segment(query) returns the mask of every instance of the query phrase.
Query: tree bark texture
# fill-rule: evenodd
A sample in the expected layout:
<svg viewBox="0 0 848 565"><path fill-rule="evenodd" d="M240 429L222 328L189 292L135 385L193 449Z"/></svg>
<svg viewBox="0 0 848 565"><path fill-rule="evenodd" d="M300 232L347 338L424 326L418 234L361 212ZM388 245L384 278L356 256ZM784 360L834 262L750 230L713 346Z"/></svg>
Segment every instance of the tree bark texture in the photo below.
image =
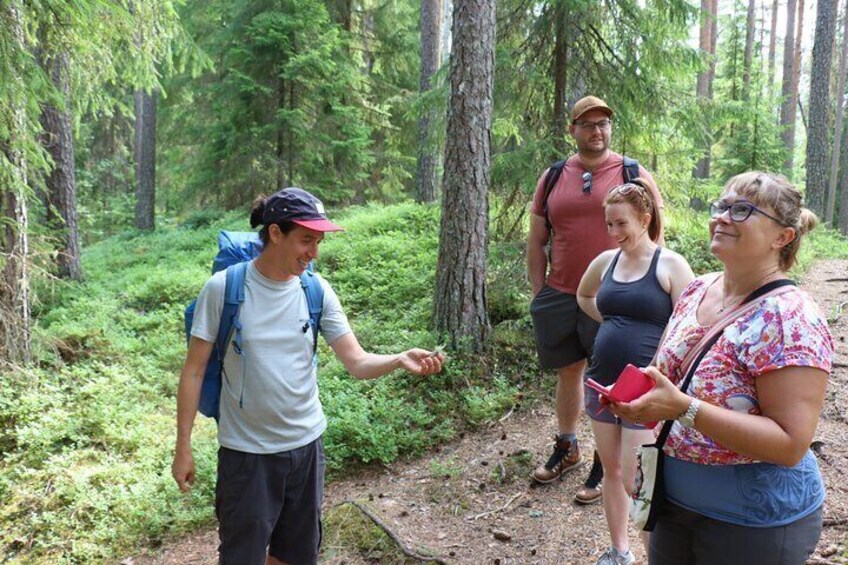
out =
<svg viewBox="0 0 848 565"><path fill-rule="evenodd" d="M565 138L569 122L567 112L567 72L569 45L569 34L579 33L575 27L568 27L568 5L564 0L560 0L554 3L554 31L555 35L554 52L554 100L552 126L552 133L558 158L565 154L567 147Z"/></svg>
<svg viewBox="0 0 848 565"><path fill-rule="evenodd" d="M774 0L772 4L771 13L771 20L768 55L768 91L770 97L774 92L775 66L776 56L777 20L778 10L779 9L778 0Z"/></svg>
<svg viewBox="0 0 848 565"><path fill-rule="evenodd" d="M155 89L151 92L140 90L135 92L135 150L137 195L135 220L137 229L148 230L153 230L155 225L155 171L156 135L156 105L158 93Z"/></svg>
<svg viewBox="0 0 848 565"><path fill-rule="evenodd" d="M784 39L782 86L781 92L782 100L780 117L781 135L786 155L784 162L784 172L791 178L794 165L794 133L796 110L796 101L793 95L794 69L795 58L794 51L795 18L797 4L796 0L787 0L786 33Z"/></svg>
<svg viewBox="0 0 848 565"><path fill-rule="evenodd" d="M0 145L12 167L12 183L8 186L0 186L0 212L4 219L0 237L4 262L3 280L0 286L0 360L13 363L28 363L31 357L30 283L29 278L28 213L26 197L27 177L27 164L20 146L26 121L24 100L11 100L12 116L12 128L7 139L0 139ZM15 48L23 52L26 48L23 35L21 5L17 2L8 2L2 7L7 13L6 20L12 23L12 34L15 39Z"/></svg>
<svg viewBox="0 0 848 565"><path fill-rule="evenodd" d="M47 196L49 208L58 212L61 219L61 225L57 226L60 230L62 242L57 260L59 277L77 280L82 280L80 257L79 230L76 197L75 169L73 135L70 111L70 94L68 76L68 55L63 52L44 62L45 69L50 75L57 90L61 92L68 107L63 111L49 104L42 107L41 122L43 129L42 142L53 160L54 165L47 179Z"/></svg>
<svg viewBox="0 0 848 565"><path fill-rule="evenodd" d="M703 116L712 97L712 85L715 69L715 44L717 9L717 0L701 0L701 17L699 37L699 46L702 56L707 57L707 68L697 75L696 94ZM696 164L693 171L693 178L700 179L708 179L711 171L711 132L709 126L709 120L704 116L703 146L704 152Z"/></svg>
<svg viewBox="0 0 848 565"><path fill-rule="evenodd" d="M839 214L838 225L840 232L844 235L848 235L848 140L843 140L841 161L842 165L841 171L839 197Z"/></svg>
<svg viewBox="0 0 848 565"><path fill-rule="evenodd" d="M448 339L451 347L467 347L474 352L483 352L490 330L486 297L488 225L488 190L490 178L494 64L495 18L495 0L455 0L453 16L453 51L451 59L451 93L448 117L439 248L434 306L434 320L437 331Z"/></svg>
<svg viewBox="0 0 848 565"><path fill-rule="evenodd" d="M848 73L848 1L846 1L846 9L844 15L841 56L839 66L839 78L836 92L835 115L836 115L833 139L833 147L831 155L831 163L824 220L833 226L838 182L839 178L839 161L841 153L841 145L843 141L843 128L845 108L844 104L846 77Z"/></svg>
<svg viewBox="0 0 848 565"><path fill-rule="evenodd" d="M417 199L420 202L435 202L437 190L436 172L438 160L438 155L433 128L436 121L435 109L431 107L422 107L418 123ZM421 49L420 96L430 91L432 78L439 69L440 56L439 49L441 25L441 0L422 0L421 4L420 27Z"/></svg>
<svg viewBox="0 0 848 565"><path fill-rule="evenodd" d="M806 202L809 208L820 216L824 216L827 187L828 156L829 106L830 80L837 7L836 0L818 0L817 12L812 62L810 91L808 136L806 152L807 164Z"/></svg>
<svg viewBox="0 0 848 565"><path fill-rule="evenodd" d="M746 32L743 67L743 100L748 100L750 95L750 87L753 53L754 35L756 30L755 13L755 0L749 0L746 22Z"/></svg>

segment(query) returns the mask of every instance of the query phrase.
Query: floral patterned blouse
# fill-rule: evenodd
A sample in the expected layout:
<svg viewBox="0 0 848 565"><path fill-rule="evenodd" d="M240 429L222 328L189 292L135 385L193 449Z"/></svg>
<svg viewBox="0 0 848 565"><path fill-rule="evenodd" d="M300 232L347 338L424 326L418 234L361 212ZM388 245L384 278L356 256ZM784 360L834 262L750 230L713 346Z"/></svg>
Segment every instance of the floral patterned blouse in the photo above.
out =
<svg viewBox="0 0 848 565"><path fill-rule="evenodd" d="M800 289L794 288L790 291L766 299L761 307L730 324L700 363L687 391L689 395L718 406L751 414L761 414L755 383L760 375L788 366L816 367L830 374L834 345L826 320L809 295ZM707 275L691 282L679 297L669 323L667 336L660 348L657 360L658 369L678 385L685 376L680 365L690 347L694 346L709 328L698 323L696 312L711 283L715 281L715 275ZM755 461L731 451L694 429L675 424L665 445L665 453L678 459L706 465L725 465L750 463Z"/></svg>

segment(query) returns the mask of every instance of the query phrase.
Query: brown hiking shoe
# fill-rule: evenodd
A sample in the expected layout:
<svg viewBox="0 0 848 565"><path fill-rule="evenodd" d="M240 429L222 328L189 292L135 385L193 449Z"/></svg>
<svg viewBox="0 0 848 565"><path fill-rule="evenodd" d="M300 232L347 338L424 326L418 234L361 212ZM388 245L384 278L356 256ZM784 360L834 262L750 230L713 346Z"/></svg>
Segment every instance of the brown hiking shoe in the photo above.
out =
<svg viewBox="0 0 848 565"><path fill-rule="evenodd" d="M546 463L535 470L532 476L534 480L542 484L549 483L561 477L563 473L575 468L580 464L582 460L576 440L572 441L557 436L553 436L555 441L553 452L549 459Z"/></svg>
<svg viewBox="0 0 848 565"><path fill-rule="evenodd" d="M603 469L596 450L595 452L593 465L585 482L578 490L575 494L575 502L584 505L592 504L601 501L603 496L602 487Z"/></svg>

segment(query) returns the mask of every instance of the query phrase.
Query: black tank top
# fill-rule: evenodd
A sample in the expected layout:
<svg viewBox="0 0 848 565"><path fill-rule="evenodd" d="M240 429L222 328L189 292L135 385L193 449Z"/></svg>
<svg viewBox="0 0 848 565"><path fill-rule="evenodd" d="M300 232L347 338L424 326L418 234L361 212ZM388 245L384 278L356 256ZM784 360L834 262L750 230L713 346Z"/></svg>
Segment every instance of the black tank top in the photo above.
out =
<svg viewBox="0 0 848 565"><path fill-rule="evenodd" d="M619 282L614 279L614 273L621 251L617 252L602 281L595 301L603 319L595 341L592 360L587 375L604 385L611 385L627 363L645 367L652 359L673 309L671 298L657 280L656 271L662 248L658 247L655 251L646 274L638 280L627 282Z"/></svg>

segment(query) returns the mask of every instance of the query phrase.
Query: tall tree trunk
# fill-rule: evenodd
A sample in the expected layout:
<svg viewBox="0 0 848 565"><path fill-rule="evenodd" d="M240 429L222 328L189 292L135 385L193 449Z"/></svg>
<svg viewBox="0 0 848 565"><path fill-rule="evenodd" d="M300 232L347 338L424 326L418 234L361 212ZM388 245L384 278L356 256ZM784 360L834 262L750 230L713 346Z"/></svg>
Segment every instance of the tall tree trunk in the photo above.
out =
<svg viewBox="0 0 848 565"><path fill-rule="evenodd" d="M567 25L569 12L567 2L563 0L556 0L554 4L554 31L555 35L554 50L554 101L552 121L552 134L556 151L559 157L564 155L567 149L566 138L567 127L569 123L567 112L567 95L566 91L569 42L569 33L573 34L577 31Z"/></svg>
<svg viewBox="0 0 848 565"><path fill-rule="evenodd" d="M840 61L838 85L836 92L836 118L834 130L830 172L824 221L834 226L834 216L839 175L839 160L841 153L841 144L843 140L843 122L845 110L845 94L846 76L848 76L848 0L846 0L846 8L844 14L841 57Z"/></svg>
<svg viewBox="0 0 848 565"><path fill-rule="evenodd" d="M775 67L776 57L776 44L777 32L778 10L779 9L778 0L773 0L771 12L771 20L768 55L768 90L770 97L774 92Z"/></svg>
<svg viewBox="0 0 848 565"><path fill-rule="evenodd" d="M495 30L495 0L454 0L453 31L454 46L451 61L451 94L448 118L439 249L434 307L434 324L438 332L447 338L452 347L464 346L475 352L483 352L490 330L486 299L487 250L488 238L488 191L490 180Z"/></svg>
<svg viewBox="0 0 848 565"><path fill-rule="evenodd" d="M0 138L0 146L12 167L12 181L10 185L0 187L0 213L4 219L0 234L4 262L3 279L0 283L0 360L15 363L28 363L31 357L30 297L28 232L28 214L26 197L27 183L27 166L21 145L26 119L24 107L25 100L10 100L12 111L11 131L7 131L9 138ZM6 20L11 22L16 45L11 48L23 52L26 48L23 35L21 6L19 2L6 2L2 8L8 13Z"/></svg>
<svg viewBox="0 0 848 565"><path fill-rule="evenodd" d="M796 9L797 5L796 0L788 0L786 23L786 33L784 39L782 86L781 92L782 100L780 117L781 135L785 151L784 170L788 177L792 176L794 165L794 133L796 110L797 103L793 94L793 85L795 73L795 62L794 41Z"/></svg>
<svg viewBox="0 0 848 565"><path fill-rule="evenodd" d="M693 178L700 179L708 179L710 175L711 163L711 133L708 120L705 115L712 96L712 81L715 70L715 48L714 41L716 30L717 0L701 0L701 17L699 39L699 48L702 54L707 60L707 68L698 74L697 79L696 94L703 118L703 135L704 151L701 158L697 162L693 171Z"/></svg>
<svg viewBox="0 0 848 565"><path fill-rule="evenodd" d="M809 208L820 216L824 215L827 189L827 161L829 121L830 112L829 101L831 68L836 19L837 5L836 0L818 0L811 75L807 152L806 150L807 168L806 201Z"/></svg>
<svg viewBox="0 0 848 565"><path fill-rule="evenodd" d="M438 158L433 126L437 119L434 108L428 104L423 107L419 116L418 129L417 200L421 202L433 202L436 198L437 186L436 171ZM431 80L439 68L439 46L441 15L441 0L422 0L420 22L421 52L420 97L431 89Z"/></svg>
<svg viewBox="0 0 848 565"><path fill-rule="evenodd" d="M135 151L136 173L136 194L137 198L135 220L136 228L144 230L153 230L155 226L155 162L156 140L156 104L159 92L155 89L151 92L141 90L135 91Z"/></svg>
<svg viewBox="0 0 848 565"><path fill-rule="evenodd" d="M743 100L748 100L750 96L750 88L753 52L754 36L756 28L755 25L755 0L749 0L746 22L746 32L743 67Z"/></svg>
<svg viewBox="0 0 848 565"><path fill-rule="evenodd" d="M59 229L62 236L62 241L57 262L60 277L81 280L82 274L80 259L79 231L76 195L74 151L72 126L70 112L70 93L68 77L68 55L64 52L44 61L44 66L57 89L62 95L67 106L63 111L49 104L42 107L41 122L44 131L42 136L43 144L51 156L54 166L46 180L48 206L51 211L55 209L61 218Z"/></svg>
<svg viewBox="0 0 848 565"><path fill-rule="evenodd" d="M848 139L844 139L842 143L841 158L841 171L839 187L839 214L838 225L840 232L844 235L848 235Z"/></svg>

